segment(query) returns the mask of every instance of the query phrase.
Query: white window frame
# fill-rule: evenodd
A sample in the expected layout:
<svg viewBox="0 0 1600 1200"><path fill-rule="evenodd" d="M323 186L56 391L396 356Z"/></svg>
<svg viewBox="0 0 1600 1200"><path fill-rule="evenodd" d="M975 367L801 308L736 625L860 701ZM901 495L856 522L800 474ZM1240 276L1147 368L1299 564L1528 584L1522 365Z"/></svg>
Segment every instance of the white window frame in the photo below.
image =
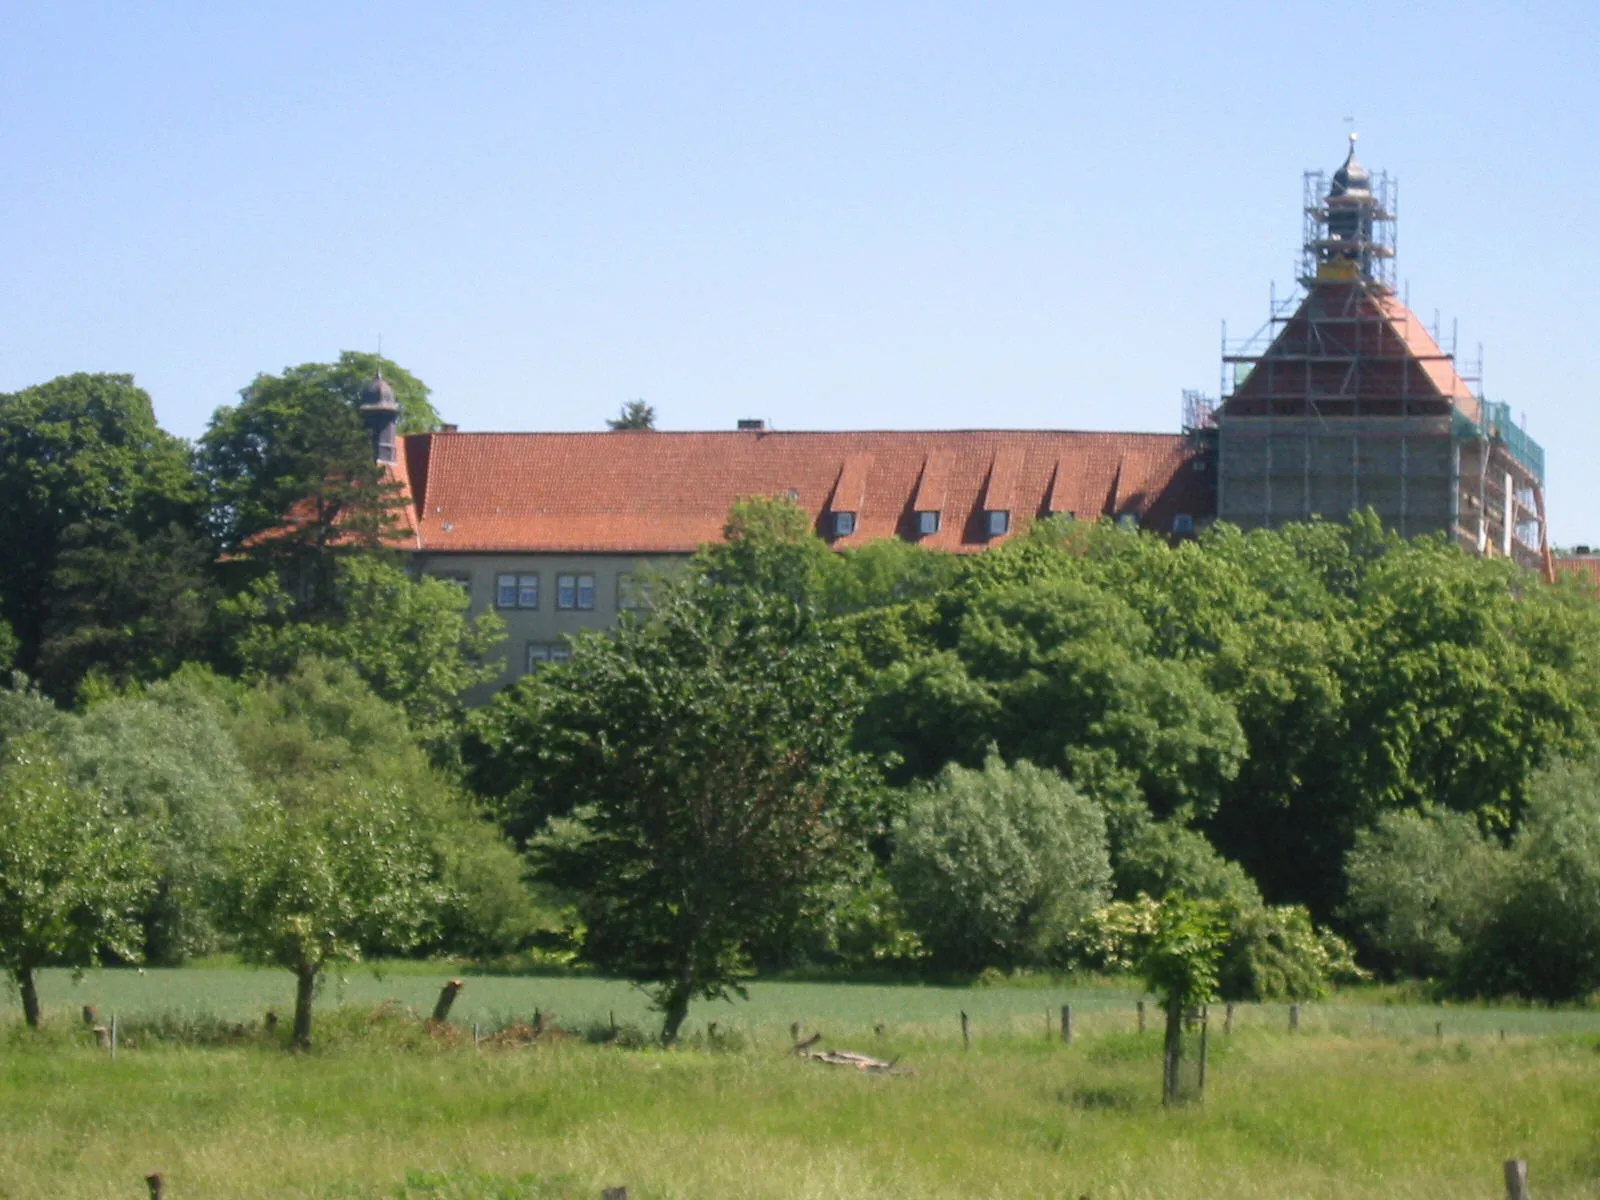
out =
<svg viewBox="0 0 1600 1200"><path fill-rule="evenodd" d="M857 526L857 513L852 510L842 510L833 512L833 528L835 537L846 537L854 534Z"/></svg>
<svg viewBox="0 0 1600 1200"><path fill-rule="evenodd" d="M919 510L915 512L917 534L923 537L930 536L939 532L941 523L941 514L939 510Z"/></svg>
<svg viewBox="0 0 1600 1200"><path fill-rule="evenodd" d="M540 589L540 577L538 573L497 573L495 583L495 607L501 609L535 610L539 607ZM511 601L507 603L508 588Z"/></svg>
<svg viewBox="0 0 1600 1200"><path fill-rule="evenodd" d="M994 509L996 510L986 510L986 526L988 537L1002 537L1010 531L1010 515L1009 510Z"/></svg>
<svg viewBox="0 0 1600 1200"><path fill-rule="evenodd" d="M561 611L593 611L595 607L595 595L596 591L595 574L588 572L562 572L557 575L556 602L557 609Z"/></svg>

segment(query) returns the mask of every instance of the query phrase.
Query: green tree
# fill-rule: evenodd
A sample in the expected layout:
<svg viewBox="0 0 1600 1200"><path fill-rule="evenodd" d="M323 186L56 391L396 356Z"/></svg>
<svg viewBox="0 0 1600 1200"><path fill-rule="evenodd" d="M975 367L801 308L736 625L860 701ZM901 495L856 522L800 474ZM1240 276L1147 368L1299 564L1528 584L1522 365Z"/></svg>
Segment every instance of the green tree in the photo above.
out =
<svg viewBox="0 0 1600 1200"><path fill-rule="evenodd" d="M37 739L12 740L0 752L0 856L0 960L20 990L26 1024L36 1028L42 1019L34 972L51 963L88 964L101 949L128 959L136 958L140 941L139 907L153 884L153 870L132 831L95 792L71 786L60 766Z"/></svg>
<svg viewBox="0 0 1600 1200"><path fill-rule="evenodd" d="M969 972L988 967L1060 964L1069 933L1107 900L1111 880L1102 812L1057 774L1023 761L1009 767L992 751L979 771L948 765L935 782L915 789L903 817L896 823L890 876L911 925L940 967Z"/></svg>
<svg viewBox="0 0 1600 1200"><path fill-rule="evenodd" d="M608 428L613 431L628 430L655 430L655 409L642 399L635 399L622 405L618 416L607 420Z"/></svg>
<svg viewBox="0 0 1600 1200"><path fill-rule="evenodd" d="M207 520L212 535L226 553L248 549L274 558L300 561L322 557L336 544L378 544L393 530L398 499L374 460L370 441L359 414L362 390L380 368L401 409L400 432L423 432L439 425L426 385L401 367L375 355L345 351L336 363L309 363L287 368L279 375L260 375L241 391L239 404L218 409L197 448L196 463L212 501Z"/></svg>
<svg viewBox="0 0 1600 1200"><path fill-rule="evenodd" d="M539 672L509 701L527 707L526 729L547 761L547 777L558 780L579 806L536 845L545 878L575 894L585 926L582 953L591 963L647 984L663 1016L662 1040L674 1042L692 1000L738 993L753 945L792 923L811 898L853 858L875 777L867 762L848 748L859 699L833 645L806 609L742 589L727 589L698 576L661 592L649 621L624 624L612 637L581 637L569 665Z"/></svg>
<svg viewBox="0 0 1600 1200"><path fill-rule="evenodd" d="M1369 954L1389 972L1420 978L1444 978L1455 968L1465 943L1495 904L1511 857L1495 840L1483 837L1474 816L1433 808L1424 811L1400 810L1381 814L1373 826L1358 833L1345 862L1349 898L1345 911Z"/></svg>
<svg viewBox="0 0 1600 1200"><path fill-rule="evenodd" d="M187 683L197 691L216 690L227 704L230 734L255 796L288 812L315 811L354 790L377 796L401 811L409 831L426 852L433 907L419 943L408 934L395 943L365 944L362 952L401 953L419 947L446 953L501 954L518 948L531 933L554 926L555 918L524 883L521 859L453 778L430 761L403 709L375 695L349 663L307 657L285 676L245 686L199 674Z"/></svg>
<svg viewBox="0 0 1600 1200"><path fill-rule="evenodd" d="M0 620L0 673L9 672L15 660L19 647L16 637L9 624L5 620Z"/></svg>
<svg viewBox="0 0 1600 1200"><path fill-rule="evenodd" d="M299 1048L311 1045L313 999L320 974L331 961L357 961L377 947L402 952L421 940L442 899L429 849L416 831L406 807L391 790L363 788L356 781L312 798L302 794L292 806L268 799L246 812L241 832L225 849L217 901L219 916L245 962L289 969L297 980L293 1040Z"/></svg>
<svg viewBox="0 0 1600 1200"><path fill-rule="evenodd" d="M1514 995L1551 1002L1577 1001L1600 989L1600 831L1600 762L1592 758L1554 764L1534 780L1525 824L1517 834L1486 913L1471 925L1449 985L1457 992L1481 996Z"/></svg>
<svg viewBox="0 0 1600 1200"><path fill-rule="evenodd" d="M212 577L210 547L203 539L174 523L145 535L116 522L101 520L71 526L64 534L46 595L47 612L38 662L39 681L46 691L63 700L71 699L82 680L93 674L115 688L166 677L186 661L205 660L214 656L215 609L219 594Z"/></svg>
<svg viewBox="0 0 1600 1200"><path fill-rule="evenodd" d="M307 656L346 661L378 696L405 709L416 732L438 752L452 745L462 715L462 693L497 676L503 663L489 657L503 638L504 624L492 611L470 618L468 598L451 582L427 576L416 578L379 557L353 554L337 561L332 604L302 612L275 577L258 579L224 607L238 627L231 649L246 672L284 676Z"/></svg>
<svg viewBox="0 0 1600 1200"><path fill-rule="evenodd" d="M143 955L147 960L168 964L220 949L208 903L217 883L218 859L222 845L239 830L240 814L250 806L254 790L228 731L226 713L191 671L133 694L103 701L69 722L59 741L61 758L73 786L101 795L110 811L139 839L156 871L156 886L140 910Z"/></svg>
<svg viewBox="0 0 1600 1200"><path fill-rule="evenodd" d="M0 397L0 620L8 622L19 644L14 659L25 670L34 670L50 613L49 592L67 530L88 523L118 528L140 537L190 519L198 494L184 443L158 428L149 396L128 375L76 374Z"/></svg>

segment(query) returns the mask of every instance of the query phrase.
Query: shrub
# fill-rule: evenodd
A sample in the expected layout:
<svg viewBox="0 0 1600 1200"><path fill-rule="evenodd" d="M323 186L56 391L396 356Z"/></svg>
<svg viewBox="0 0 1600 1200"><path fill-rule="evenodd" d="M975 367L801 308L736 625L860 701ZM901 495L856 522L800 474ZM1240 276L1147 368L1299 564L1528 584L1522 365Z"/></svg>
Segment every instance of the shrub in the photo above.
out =
<svg viewBox="0 0 1600 1200"><path fill-rule="evenodd" d="M1515 994L1554 1002L1580 999L1600 987L1600 834L1600 762L1559 763L1535 779L1524 825L1514 842L1487 918L1467 934L1451 982L1454 991L1481 995Z"/></svg>
<svg viewBox="0 0 1600 1200"><path fill-rule="evenodd" d="M1344 912L1355 924L1363 945L1387 972L1426 978L1443 976L1453 970L1466 939L1492 906L1510 856L1480 834L1473 816L1435 809L1386 812L1373 827L1360 831L1345 862L1349 899Z"/></svg>
<svg viewBox="0 0 1600 1200"><path fill-rule="evenodd" d="M993 753L978 771L948 765L934 783L917 789L896 829L896 848L890 874L908 918L938 967L966 971L1062 961L1070 932L1108 898L1110 875L1104 818L1099 809L1057 774L1022 761L1010 767Z"/></svg>

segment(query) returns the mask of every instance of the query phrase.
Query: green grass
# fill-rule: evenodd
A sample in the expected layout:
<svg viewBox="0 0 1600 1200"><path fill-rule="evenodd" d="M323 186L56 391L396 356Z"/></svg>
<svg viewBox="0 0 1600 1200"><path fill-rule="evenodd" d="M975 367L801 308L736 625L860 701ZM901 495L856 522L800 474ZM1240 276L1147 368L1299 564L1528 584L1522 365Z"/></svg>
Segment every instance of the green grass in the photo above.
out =
<svg viewBox="0 0 1600 1200"><path fill-rule="evenodd" d="M691 1010L688 1032L703 1031L708 1021L776 1045L795 1021L833 1036L861 1036L880 1022L895 1030L933 1037L959 1037L959 1012L967 1011L976 1038L1044 1033L1045 1013L1057 1014L1061 1004L1072 1003L1075 1022L1087 1035L1134 1029L1137 990L1105 980L1058 987L1030 979L1025 986L955 987L765 982L750 984L748 1002L697 1004ZM90 1004L107 1020L113 1011L124 1017L213 1017L232 1022L258 1021L269 1007L286 1017L293 1007L293 980L287 971L218 966L205 968L90 971L78 979L64 969L41 972L40 993L47 1012L69 1015ZM1301 1007L1303 1033L1431 1035L1442 1021L1447 1036L1535 1036L1562 1033L1600 1033L1600 1011L1434 1005L1397 1001L1393 994L1364 990ZM648 1027L655 1020L641 991L623 982L581 977L460 974L468 981L451 1014L464 1029L477 1022L486 1030L531 1017L536 1009L572 1027L607 1020ZM388 1001L426 1013L452 969L433 964L405 963L377 971L361 966L328 973L318 1005L373 1007ZM1235 1021L1238 1028L1287 1029L1288 1005L1237 1005Z"/></svg>
<svg viewBox="0 0 1600 1200"><path fill-rule="evenodd" d="M473 1046L469 1032L430 1035L403 1008L426 1009L439 980L425 975L350 976L342 1009L325 996L315 1053L296 1057L254 1035L199 1047L160 1041L158 1025L207 1032L198 1010L241 1021L288 1000L287 974L226 971L94 973L78 985L52 974L45 995L58 1017L41 1036L0 1022L0 1199L141 1196L145 1171L165 1171L169 1200L281 1197L411 1198L598 1197L602 1186L627 1183L630 1197L844 1198L869 1197L1322 1198L1500 1197L1500 1161L1524 1156L1540 1200L1593 1196L1600 1181L1600 1038L1594 1013L1447 1008L1444 1040L1432 1034L1438 1008L1339 1001L1306 1008L1300 1036L1288 1036L1283 1006L1239 1009L1231 1038L1216 1032L1205 1106L1164 1113L1159 1106L1159 1035L1133 1033L1133 995L1112 987L949 989L764 983L745 1009L696 1011L742 1032L731 1050L625 1050L576 1039L516 1048ZM596 980L473 978L458 1005L478 991L483 1012L556 1012L564 1024L644 1018L643 1003L624 986ZM792 1019L826 1031L826 1043L901 1058L916 1074L885 1079L799 1061L781 1051ZM112 1064L66 1009L85 1002L119 1006L136 1038ZM1081 1037L1070 1047L1044 1037L1044 1006L1064 998L1074 1003ZM956 1013L964 1007L975 1023L972 1051L961 1050Z"/></svg>

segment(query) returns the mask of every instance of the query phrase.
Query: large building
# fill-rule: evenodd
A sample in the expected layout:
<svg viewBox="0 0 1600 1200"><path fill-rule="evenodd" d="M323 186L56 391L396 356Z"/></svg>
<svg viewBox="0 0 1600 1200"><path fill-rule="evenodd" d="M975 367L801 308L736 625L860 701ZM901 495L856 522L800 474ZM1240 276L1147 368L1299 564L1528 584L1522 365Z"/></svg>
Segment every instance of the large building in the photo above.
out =
<svg viewBox="0 0 1600 1200"><path fill-rule="evenodd" d="M1548 574L1541 449L1509 420L1509 407L1485 401L1467 372L1396 296L1393 285L1394 188L1385 175L1374 179L1358 162L1351 151L1330 182L1316 172L1306 175L1303 293L1277 306L1257 337L1223 346L1224 380L1217 400L1186 392L1184 432L1172 434L997 430L776 432L753 420L723 432L463 433L453 430L396 438L393 393L374 379L363 409L379 460L389 464L407 496L405 541L419 570L458 581L479 611L493 607L508 623L508 679L565 655L570 634L613 624L621 611L642 602L641 575L718 537L733 501L753 495L788 496L808 512L820 537L838 549L892 537L959 554L987 549L1047 516L1102 519L1181 538L1219 517L1249 529L1372 508L1403 535L1442 532L1476 553L1503 555Z"/></svg>
<svg viewBox="0 0 1600 1200"><path fill-rule="evenodd" d="M1214 426L1218 453L1217 517L1249 530L1372 507L1388 526L1405 535L1442 532L1476 553L1503 555L1548 575L1550 566L1543 497L1543 450L1511 421L1510 406L1485 399L1475 377L1395 294L1393 265L1396 188L1385 174L1375 178L1357 161L1353 135L1348 156L1329 182L1317 171L1305 176L1302 293L1277 305L1260 333L1236 343L1224 339L1221 406L1191 402L1194 424Z"/></svg>

